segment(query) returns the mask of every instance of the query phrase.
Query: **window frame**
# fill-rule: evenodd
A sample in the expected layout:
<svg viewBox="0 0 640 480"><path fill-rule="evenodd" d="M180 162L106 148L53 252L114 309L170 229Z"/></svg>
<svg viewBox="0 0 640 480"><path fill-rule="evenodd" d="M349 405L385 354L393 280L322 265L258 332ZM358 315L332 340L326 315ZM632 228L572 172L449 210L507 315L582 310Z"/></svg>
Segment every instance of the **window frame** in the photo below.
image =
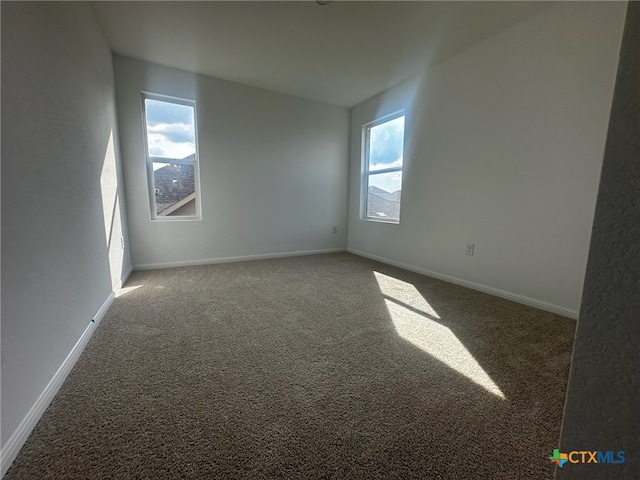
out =
<svg viewBox="0 0 640 480"><path fill-rule="evenodd" d="M199 158L198 125L197 122L197 106L195 100L161 94L145 91L141 91L141 103L144 152L146 161L147 179L147 184L150 218L152 222L197 221L202 221L202 216ZM146 99L192 107L194 118L194 142L195 150L193 162L189 161L182 161L175 159L171 162L165 162L168 164L193 165L194 169L195 211L195 215L184 215L176 216L158 215L155 194L156 189L153 170L153 163L162 163L151 159L160 159L164 157L152 157L149 152L149 146L147 130Z"/></svg>
<svg viewBox="0 0 640 480"><path fill-rule="evenodd" d="M400 225L400 212L397 219L385 219L382 217L372 217L367 215L367 211L369 190L369 177L373 175L386 173L401 172L402 176L401 190L402 192L402 183L404 183L404 161L406 129L407 116L404 108L378 118L362 125L362 145L361 178L360 219L365 221L395 225ZM370 132L372 128L401 117L404 117L403 138L402 150L403 158L403 164L398 167L392 167L385 169L376 170L372 172L369 171L370 149ZM399 203L402 204L402 198Z"/></svg>

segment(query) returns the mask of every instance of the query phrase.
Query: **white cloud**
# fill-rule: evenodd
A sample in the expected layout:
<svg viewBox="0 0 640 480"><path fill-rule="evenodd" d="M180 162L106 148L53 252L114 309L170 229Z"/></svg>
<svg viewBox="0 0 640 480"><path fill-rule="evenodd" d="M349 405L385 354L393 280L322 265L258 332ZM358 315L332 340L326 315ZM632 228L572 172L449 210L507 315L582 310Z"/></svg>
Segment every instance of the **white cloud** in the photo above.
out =
<svg viewBox="0 0 640 480"><path fill-rule="evenodd" d="M193 125L178 123L160 123L152 126L148 126L147 133L149 152L151 156L165 157L179 159L189 156L195 152L195 137Z"/></svg>

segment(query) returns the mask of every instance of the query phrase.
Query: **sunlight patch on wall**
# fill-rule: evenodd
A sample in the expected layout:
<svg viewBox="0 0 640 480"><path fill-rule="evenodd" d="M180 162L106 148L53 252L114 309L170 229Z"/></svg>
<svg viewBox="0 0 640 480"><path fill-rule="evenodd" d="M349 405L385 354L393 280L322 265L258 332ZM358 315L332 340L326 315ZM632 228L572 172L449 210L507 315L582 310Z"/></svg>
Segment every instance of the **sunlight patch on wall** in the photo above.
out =
<svg viewBox="0 0 640 480"><path fill-rule="evenodd" d="M118 193L117 191L118 183L113 132L111 130L105 152L100 180L104 225L107 244L110 242L110 236L112 232L113 226L115 207L118 201L117 197Z"/></svg>
<svg viewBox="0 0 640 480"><path fill-rule="evenodd" d="M105 151L100 180L101 195L107 258L111 280L111 286L114 287L120 280L123 272L124 252L123 222L121 216L116 149L113 130L111 129Z"/></svg>
<svg viewBox="0 0 640 480"><path fill-rule="evenodd" d="M487 391L505 400L504 394L453 333L450 329L426 317L408 309L385 298L386 305L396 330L401 337L464 376Z"/></svg>
<svg viewBox="0 0 640 480"><path fill-rule="evenodd" d="M420 311L432 318L436 319L440 319L437 313L420 293L415 286L409 283L392 277L379 272L374 272L375 277L381 291L384 295L400 302L412 308Z"/></svg>

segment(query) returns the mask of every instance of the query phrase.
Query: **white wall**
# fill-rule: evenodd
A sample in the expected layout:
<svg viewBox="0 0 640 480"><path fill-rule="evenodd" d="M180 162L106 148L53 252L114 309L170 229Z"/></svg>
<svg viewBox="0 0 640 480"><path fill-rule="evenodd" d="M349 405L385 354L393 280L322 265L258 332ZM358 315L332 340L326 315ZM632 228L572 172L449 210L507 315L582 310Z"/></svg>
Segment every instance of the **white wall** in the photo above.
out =
<svg viewBox="0 0 640 480"><path fill-rule="evenodd" d="M191 262L196 263L225 258L278 253L346 248L349 114L347 110L116 55L114 59L118 110L133 264L137 266ZM145 91L197 100L202 221L151 222L143 140L140 91ZM332 226L338 226L338 234L333 233Z"/></svg>
<svg viewBox="0 0 640 480"><path fill-rule="evenodd" d="M570 315L577 315L585 269L591 228L620 44L626 3L567 3L553 6L417 77L359 106L352 110L349 222L348 249L474 283L532 299L541 306ZM375 223L359 220L359 191L362 124L400 108L407 108L405 165L400 226ZM475 242L475 256L465 256L465 243Z"/></svg>
<svg viewBox="0 0 640 480"><path fill-rule="evenodd" d="M112 61L111 55L88 4L72 2L2 2L2 350L2 435L3 471L6 466L5 457L18 449L33 421L17 437L18 427L38 399L51 398L54 390L42 397L43 392L120 280L131 269L128 251L121 248L120 236L126 236L117 136Z"/></svg>

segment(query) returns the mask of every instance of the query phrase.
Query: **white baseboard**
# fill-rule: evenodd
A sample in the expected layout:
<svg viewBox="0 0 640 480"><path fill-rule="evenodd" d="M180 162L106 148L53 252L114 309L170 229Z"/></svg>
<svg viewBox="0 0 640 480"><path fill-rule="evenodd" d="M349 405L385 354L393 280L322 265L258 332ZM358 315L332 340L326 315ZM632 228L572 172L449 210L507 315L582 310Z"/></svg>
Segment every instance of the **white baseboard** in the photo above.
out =
<svg viewBox="0 0 640 480"><path fill-rule="evenodd" d="M214 258L183 261L143 264L134 265L134 270L148 270L169 268L189 266L216 264L249 261L271 259L300 256L346 252L346 248L334 248L330 249L299 251L264 254L240 256Z"/></svg>
<svg viewBox="0 0 640 480"><path fill-rule="evenodd" d="M125 283L132 271L131 267L123 276L92 319L78 340L39 397L2 448L0 455L1 462L0 469L0 478L4 476L43 414L57 393L83 351L94 332L114 300L116 291Z"/></svg>
<svg viewBox="0 0 640 480"><path fill-rule="evenodd" d="M518 294L469 281L463 279L399 262L386 258L364 252L354 249L348 248L347 251L356 255L364 257L411 271L427 276L462 286L516 302L573 319L578 319L578 311L570 309L557 305Z"/></svg>

